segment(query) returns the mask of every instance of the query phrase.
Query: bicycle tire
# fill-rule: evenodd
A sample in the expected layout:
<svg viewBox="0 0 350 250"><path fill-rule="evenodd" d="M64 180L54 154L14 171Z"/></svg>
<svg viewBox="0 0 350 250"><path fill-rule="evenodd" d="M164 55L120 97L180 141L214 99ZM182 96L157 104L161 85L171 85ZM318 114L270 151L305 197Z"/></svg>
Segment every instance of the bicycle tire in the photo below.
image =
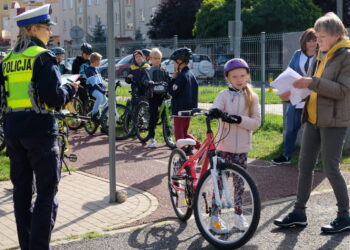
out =
<svg viewBox="0 0 350 250"><path fill-rule="evenodd" d="M174 133L174 120L172 116L166 117L166 113L164 112L163 111L162 118L162 131L164 140L167 146L171 149L175 149L176 147L176 139ZM167 121L167 119L170 119L170 126L168 126Z"/></svg>
<svg viewBox="0 0 350 250"><path fill-rule="evenodd" d="M73 98L66 106L66 107L71 114L80 115L84 115L85 113L84 109L83 104L78 98L74 97ZM76 130L84 126L84 121L81 120L76 118L67 118L65 119L68 127L72 130Z"/></svg>
<svg viewBox="0 0 350 250"><path fill-rule="evenodd" d="M133 129L128 126L134 126L130 123L133 123L131 112L127 107L121 104L116 104L116 108L118 113L118 118L117 116L116 121L115 130L116 128L115 139L118 140L123 140L128 138L131 137L132 131ZM109 129L108 108L108 107L103 110L101 117L101 126L103 131L107 134L108 134Z"/></svg>
<svg viewBox="0 0 350 250"><path fill-rule="evenodd" d="M193 202L194 196L192 186L190 192L187 193L186 185L188 184L187 181L180 181L177 182L177 186L185 188L184 192L180 191L176 191L173 186L171 177L175 174L180 167L187 159L187 157L183 150L176 148L172 152L169 158L168 169L168 185L171 203L173 207L174 211L178 218L182 221L187 221L191 217L193 210ZM188 177L191 176L189 167L186 167L184 173L181 174ZM183 200L178 196L182 194L184 195L183 202L183 210L181 204L179 208L179 201Z"/></svg>
<svg viewBox="0 0 350 250"><path fill-rule="evenodd" d="M220 211L220 216L226 224L226 229L230 228L228 232L223 234L215 234L210 227L207 219L210 220L212 215L213 209L208 207L208 203L206 197L213 199L213 191L214 189L212 183L211 172L209 169L198 183L194 201L194 214L196 223L203 237L211 244L221 249L232 249L240 247L249 241L254 234L259 223L261 207L259 193L257 188L253 180L246 171L237 165L228 163L218 163L217 171L221 172L221 176L226 173L226 177L232 177L233 180L236 175L236 180L240 181L240 177L244 183L244 187L241 198L242 200L241 208L245 217L248 218L249 226L247 230L238 230L235 226L231 227L234 218L230 218L232 213L233 217L235 213L233 208L222 208ZM203 213L201 204L207 207ZM229 188L235 185L228 185ZM235 237L236 232L239 237ZM208 193L212 195L207 196ZM229 218L225 220L222 218Z"/></svg>
<svg viewBox="0 0 350 250"><path fill-rule="evenodd" d="M86 132L90 135L92 135L97 131L99 124L95 122L90 119L84 122L84 128ZM94 104L94 100L90 99L89 99L86 104L86 109L85 111L86 113L91 112L92 109Z"/></svg>
<svg viewBox="0 0 350 250"><path fill-rule="evenodd" d="M149 132L149 120L150 116L149 111L149 106L148 102L144 101L141 101L137 106L135 114L135 130L137 138L143 143L148 141L150 137Z"/></svg>

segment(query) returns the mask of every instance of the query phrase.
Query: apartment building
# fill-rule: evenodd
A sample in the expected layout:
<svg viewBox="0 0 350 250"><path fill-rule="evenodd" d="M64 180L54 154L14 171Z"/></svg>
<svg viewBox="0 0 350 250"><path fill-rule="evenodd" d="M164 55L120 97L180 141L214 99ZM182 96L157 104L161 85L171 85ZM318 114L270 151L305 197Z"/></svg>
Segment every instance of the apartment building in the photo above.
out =
<svg viewBox="0 0 350 250"><path fill-rule="evenodd" d="M37 0L35 1L25 0L23 1L17 1L16 7L5 10L2 17L5 16L5 24L2 28L4 34L11 38L11 45L15 41L18 29L13 19L19 12L18 7L22 7L21 11L30 9L49 2L52 6L52 10L51 19L58 24L53 27L53 38L54 44L58 44L62 46L66 43L72 43L71 32L71 28L78 25L85 33L92 34L98 20L100 20L103 27L107 30L107 0ZM148 39L146 34L148 29L147 24L162 0L114 0L114 37L123 39L128 38L134 39L137 31L140 31L144 39ZM14 1L9 1L3 0L10 6Z"/></svg>

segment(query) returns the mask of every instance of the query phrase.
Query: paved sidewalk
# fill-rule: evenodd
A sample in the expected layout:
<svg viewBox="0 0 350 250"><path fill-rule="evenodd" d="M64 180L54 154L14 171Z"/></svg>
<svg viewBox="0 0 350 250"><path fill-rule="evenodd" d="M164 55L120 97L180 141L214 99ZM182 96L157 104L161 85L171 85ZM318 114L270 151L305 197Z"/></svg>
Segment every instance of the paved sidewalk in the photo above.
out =
<svg viewBox="0 0 350 250"><path fill-rule="evenodd" d="M117 190L126 190L128 194L128 198L126 202L120 204L116 203L113 204L109 203L109 184L107 180L78 171L71 174L63 173L58 192L59 206L57 219L54 231L52 236L52 240L56 240L84 234L88 232L97 232L101 233L115 229L131 223L144 217L148 216L156 210L158 206L158 200L152 195L144 191L130 187L121 184L117 184ZM0 249L4 249L18 246L15 220L13 212L12 191L12 184L8 181L0 183Z"/></svg>

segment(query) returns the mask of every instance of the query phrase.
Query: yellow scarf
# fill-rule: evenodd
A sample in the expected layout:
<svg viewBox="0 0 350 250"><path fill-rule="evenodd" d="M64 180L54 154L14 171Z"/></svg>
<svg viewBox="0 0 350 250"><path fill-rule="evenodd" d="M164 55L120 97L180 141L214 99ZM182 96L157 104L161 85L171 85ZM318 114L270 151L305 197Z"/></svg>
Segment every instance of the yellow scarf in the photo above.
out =
<svg viewBox="0 0 350 250"><path fill-rule="evenodd" d="M338 49L343 48L350 48L350 42L349 38L345 38L337 43L321 58L321 51L319 50L317 55L317 59L319 62L315 73L314 76L318 78L321 78L327 63L334 55L334 54ZM310 95L307 106L308 120L311 124L316 124L317 118L317 93L313 91Z"/></svg>

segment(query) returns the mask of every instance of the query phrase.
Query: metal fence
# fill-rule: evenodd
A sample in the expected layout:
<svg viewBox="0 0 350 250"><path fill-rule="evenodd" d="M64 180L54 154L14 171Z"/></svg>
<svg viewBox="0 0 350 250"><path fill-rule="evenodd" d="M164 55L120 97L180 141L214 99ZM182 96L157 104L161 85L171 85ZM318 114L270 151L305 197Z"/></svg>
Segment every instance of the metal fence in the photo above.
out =
<svg viewBox="0 0 350 250"><path fill-rule="evenodd" d="M261 35L247 36L242 37L241 42L241 53L240 57L246 60L251 68L251 77L254 88L259 92L261 101L263 120L269 120L274 119L276 114L280 116L283 112L282 108L282 102L276 100L276 96L269 94L265 94L265 88L262 88L262 82L268 87L266 76L274 78L282 71L283 34L268 34L262 33ZM225 86L225 81L223 75L223 68L226 61L234 57L232 42L228 37L205 39L190 39L184 40L180 39L176 36L170 39L137 41L118 41L115 45L115 52L116 58L122 58L130 54L137 49L150 48L157 47L162 51L164 60L168 58L175 49L184 46L189 47L198 57L209 58L214 70L210 77L199 77L199 82L201 86ZM94 50L106 57L106 43L93 44ZM79 54L79 47L67 46L67 57L74 57ZM116 71L116 77L122 77L125 72L120 71Z"/></svg>

